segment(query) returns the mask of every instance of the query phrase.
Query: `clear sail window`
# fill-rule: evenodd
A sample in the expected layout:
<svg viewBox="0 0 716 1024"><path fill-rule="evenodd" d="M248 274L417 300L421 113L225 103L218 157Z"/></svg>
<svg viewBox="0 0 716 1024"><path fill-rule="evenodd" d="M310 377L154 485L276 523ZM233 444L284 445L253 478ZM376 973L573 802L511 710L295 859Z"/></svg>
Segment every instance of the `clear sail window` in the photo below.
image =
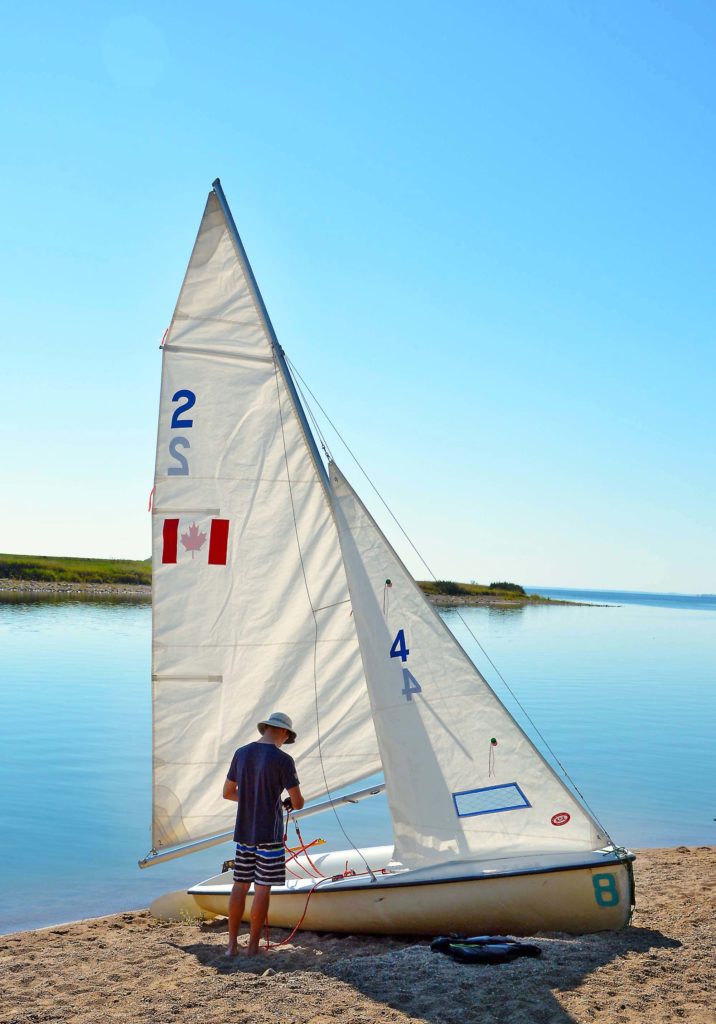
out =
<svg viewBox="0 0 716 1024"><path fill-rule="evenodd" d="M452 794L455 807L458 817L464 817L518 809L527 808L531 806L525 795L517 783L505 784L460 792Z"/></svg>

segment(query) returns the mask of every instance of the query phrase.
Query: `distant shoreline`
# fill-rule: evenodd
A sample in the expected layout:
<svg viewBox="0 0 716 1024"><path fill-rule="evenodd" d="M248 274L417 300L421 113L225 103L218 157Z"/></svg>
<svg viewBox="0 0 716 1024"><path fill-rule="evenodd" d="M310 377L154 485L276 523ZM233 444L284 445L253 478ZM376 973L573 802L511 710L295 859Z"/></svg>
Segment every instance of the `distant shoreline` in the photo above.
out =
<svg viewBox="0 0 716 1024"><path fill-rule="evenodd" d="M0 596L4 593L23 593L49 597L60 596L125 596L151 600L152 593L150 584L100 583L86 583L0 578ZM426 594L427 598L437 607L454 607L477 606L500 608L523 607L527 605L566 605L602 607L591 602L580 602L542 597L538 595L510 598L490 594L464 595Z"/></svg>
<svg viewBox="0 0 716 1024"><path fill-rule="evenodd" d="M471 595L440 595L426 594L425 596L435 605L439 607L468 606L485 606L505 608L535 605L561 605L595 607L609 607L593 602L585 602L551 598L538 595L528 595L524 597L506 598L487 594Z"/></svg>
<svg viewBox="0 0 716 1024"><path fill-rule="evenodd" d="M151 600L152 567L151 560L103 559L68 556L53 556L0 553L0 594L30 594L48 599L60 596L101 596L130 597ZM538 604L575 605L593 603L586 601L576 601L528 592L521 585L506 581L483 584L434 579L415 581L427 598L437 607L484 606L503 609Z"/></svg>

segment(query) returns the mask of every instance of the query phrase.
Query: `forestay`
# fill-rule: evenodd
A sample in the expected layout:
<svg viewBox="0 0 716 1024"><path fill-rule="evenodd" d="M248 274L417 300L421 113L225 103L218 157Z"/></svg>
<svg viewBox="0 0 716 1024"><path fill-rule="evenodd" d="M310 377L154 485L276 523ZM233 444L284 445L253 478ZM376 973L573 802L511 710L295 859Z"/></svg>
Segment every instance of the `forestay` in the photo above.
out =
<svg viewBox="0 0 716 1024"><path fill-rule="evenodd" d="M548 765L487 684L413 580L338 468L331 462L329 470L340 537L395 832L395 858L409 868L485 856L593 850L608 841L595 822Z"/></svg>
<svg viewBox="0 0 716 1024"><path fill-rule="evenodd" d="M256 723L276 709L292 715L299 739L293 748L305 797L316 797L332 789L355 782L381 769L335 521L271 343L270 330L244 258L234 241L215 193L211 191L164 349L153 514L153 845L155 850L212 836L231 827L233 806L222 799L222 785L234 748L257 738Z"/></svg>

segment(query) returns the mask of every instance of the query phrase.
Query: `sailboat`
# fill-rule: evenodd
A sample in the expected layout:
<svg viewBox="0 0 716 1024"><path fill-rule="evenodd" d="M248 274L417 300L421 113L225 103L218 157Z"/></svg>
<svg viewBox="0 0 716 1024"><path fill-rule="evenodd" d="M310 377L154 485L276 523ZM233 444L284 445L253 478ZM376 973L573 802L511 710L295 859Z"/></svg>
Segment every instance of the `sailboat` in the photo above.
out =
<svg viewBox="0 0 716 1024"><path fill-rule="evenodd" d="M317 854L305 850L288 861L287 883L272 890L270 925L362 933L588 932L624 927L634 905L632 854L619 847L509 713L419 588L335 460L321 455L289 364L277 339L218 178L210 191L173 317L164 341L153 514L153 847L142 868L224 842L231 836L233 806L222 799L222 786L234 749L256 738L256 724L276 708L291 714L298 739L292 749L307 805L296 818L330 808L339 816L344 806L385 790L394 833L383 846ZM232 878L229 870L190 887L187 898L205 914L226 915ZM384 783L338 795L383 772Z"/></svg>

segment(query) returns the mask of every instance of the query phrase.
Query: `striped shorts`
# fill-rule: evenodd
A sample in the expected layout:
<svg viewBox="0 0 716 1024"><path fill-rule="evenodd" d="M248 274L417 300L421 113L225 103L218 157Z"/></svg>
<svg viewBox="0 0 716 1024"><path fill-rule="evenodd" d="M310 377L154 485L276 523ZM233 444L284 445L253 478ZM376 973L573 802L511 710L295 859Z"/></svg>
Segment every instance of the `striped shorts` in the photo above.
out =
<svg viewBox="0 0 716 1024"><path fill-rule="evenodd" d="M248 883L252 882L259 885L284 885L286 876L284 843L250 845L237 843L233 876L234 882Z"/></svg>

